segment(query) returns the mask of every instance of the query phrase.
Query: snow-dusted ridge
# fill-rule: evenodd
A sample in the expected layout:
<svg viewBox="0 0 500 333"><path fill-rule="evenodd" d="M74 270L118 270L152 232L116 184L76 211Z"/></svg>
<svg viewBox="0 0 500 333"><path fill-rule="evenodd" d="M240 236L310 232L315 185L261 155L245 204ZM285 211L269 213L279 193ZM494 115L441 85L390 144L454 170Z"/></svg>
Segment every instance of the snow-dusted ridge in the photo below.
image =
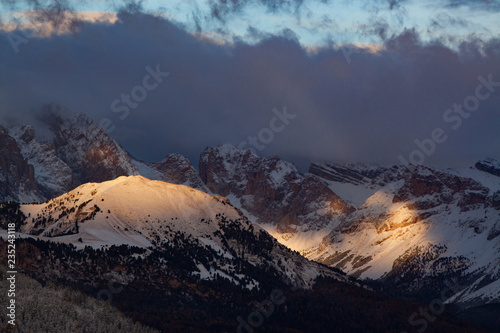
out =
<svg viewBox="0 0 500 333"><path fill-rule="evenodd" d="M474 169L438 171L424 166L409 166L400 179L384 186L371 196L337 228L319 244L303 251L307 257L341 269L356 276L387 281L408 295L427 292L447 279L453 278L467 289L451 297L449 302L473 304L500 303L500 288L498 288L500 255L500 206L499 177Z"/></svg>
<svg viewBox="0 0 500 333"><path fill-rule="evenodd" d="M292 281L300 287L309 288L318 275L331 276L342 281L351 281L346 276L310 261L284 247L262 229L250 223L241 211L231 205L228 199L217 196L213 196L187 186L150 180L142 176L123 176L107 182L85 184L63 195L40 204L31 204L21 205L21 210L26 217L26 222L22 226L20 231L24 237L35 237L41 239L74 244L79 248L90 246L98 248L124 244L148 249L170 247L202 248L211 252L216 258L209 267L199 262L194 263L199 270L192 272L205 279L210 279L217 275L226 277L238 285L246 273L238 270L238 262L243 259L252 265L270 265L282 275L284 280ZM252 280L249 285L256 286L260 282L256 280Z"/></svg>
<svg viewBox="0 0 500 333"><path fill-rule="evenodd" d="M192 231L195 236L201 235L207 229L206 224L198 222L203 218L214 218L217 213L226 214L229 218L236 219L240 217L234 208L222 204L211 196L183 185L176 185L159 181L153 181L141 176L121 176L114 180L101 183L90 183L82 185L64 195L46 202L40 205L26 205L22 207L26 215L53 218L55 221L40 229L39 219L33 219L23 226L23 231L31 233L43 230L42 236L55 236L72 233L78 229L78 238L82 238L84 244L101 245L124 244L139 246L151 246L148 240L158 231L160 222ZM181 219L182 225L169 221ZM72 241L76 241L75 237L68 237ZM65 214L74 208L73 212ZM58 218L62 214L66 216Z"/></svg>
<svg viewBox="0 0 500 333"><path fill-rule="evenodd" d="M251 233L254 242L263 229L289 248L303 253L306 257L346 271L362 278L368 277L396 283L412 297L423 294L417 288L434 285L445 274L459 278L467 290L450 298L449 302L499 302L500 200L500 162L491 158L480 161L472 168L439 170L420 166L372 166L360 164L312 164L308 174L301 174L293 164L276 157L267 159L229 145L208 148L201 154L199 175L189 160L179 154L168 154L161 162L153 163L136 160L85 115L56 115L46 126L21 126L7 130L0 128L0 156L7 162L0 166L0 201L32 202L55 198L41 205L22 205L22 210L29 216L22 231L31 237L95 247L126 244L147 248L179 244L179 235L183 235L197 246L217 252L219 262L244 256L238 239L228 239L221 217L237 222L235 235ZM306 285L310 279L303 276L315 276L322 269L304 264L282 246L273 245L270 257L281 272L298 270L296 277ZM227 267L206 267L196 261L197 274L206 279L216 274L224 275L238 281L238 274ZM254 263L264 262L258 255L250 256L245 252L245 259ZM226 199L210 195L217 194L231 199L231 204ZM284 259L292 256L294 264ZM149 178L171 183L153 182ZM280 268L277 258L282 258ZM291 279L291 273L283 274Z"/></svg>

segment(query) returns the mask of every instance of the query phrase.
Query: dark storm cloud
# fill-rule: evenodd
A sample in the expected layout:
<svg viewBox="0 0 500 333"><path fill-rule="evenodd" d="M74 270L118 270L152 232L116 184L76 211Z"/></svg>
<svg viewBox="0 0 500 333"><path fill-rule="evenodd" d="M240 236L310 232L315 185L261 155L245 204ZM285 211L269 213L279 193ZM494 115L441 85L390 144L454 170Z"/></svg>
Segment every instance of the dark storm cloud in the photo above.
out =
<svg viewBox="0 0 500 333"><path fill-rule="evenodd" d="M475 92L479 75L487 78L490 73L495 81L500 81L500 44L498 40L463 43L457 53L436 42L431 45L423 45L414 31L409 30L399 35L385 37L385 50L376 53L350 48L327 47L311 50L304 49L290 31L267 37L255 45L238 42L234 44L215 43L193 35L164 19L132 10L119 12L119 21L115 24L100 23L96 24L83 23L77 32L48 38L32 38L19 46L19 54L14 52L7 33L0 33L0 117L13 122L13 114L27 121L31 110L52 102L89 115L97 122L109 117L116 128L111 135L135 156L148 160L160 160L165 153L180 152L194 161L205 146L229 142L237 145L267 128L275 115L273 108L296 115L265 147L261 154L267 155L278 154L299 163L309 160L359 161L395 164L399 155L408 155L415 147L414 139L425 140L437 126L444 129L450 138L438 147L427 162L444 165L472 162L487 155L498 155L498 136L500 87L469 116L458 130L452 130L449 123L443 122L443 113ZM133 108L129 108L130 114L121 121L124 111L113 112L112 102L144 85L144 78L157 69L170 73ZM259 31L248 31L258 37Z"/></svg>

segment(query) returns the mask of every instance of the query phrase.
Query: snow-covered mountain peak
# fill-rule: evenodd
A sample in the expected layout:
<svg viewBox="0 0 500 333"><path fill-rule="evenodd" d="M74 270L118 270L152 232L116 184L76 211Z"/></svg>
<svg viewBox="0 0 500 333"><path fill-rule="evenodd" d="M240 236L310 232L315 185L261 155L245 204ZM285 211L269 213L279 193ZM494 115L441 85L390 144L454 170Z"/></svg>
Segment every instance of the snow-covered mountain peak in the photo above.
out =
<svg viewBox="0 0 500 333"><path fill-rule="evenodd" d="M479 183L473 179L436 170L421 165L415 166L410 165L402 176L404 183L395 194L393 201L398 202L413 200L418 200L420 209L435 207L444 204L456 203L461 209L467 209L466 206L475 204L484 203L486 198L490 191Z"/></svg>
<svg viewBox="0 0 500 333"><path fill-rule="evenodd" d="M30 125L24 125L10 129L10 134L17 142L21 150L23 156L34 168L34 176L42 195L46 198L54 197L71 189L79 185L80 183L69 166L58 157L56 147L50 142L44 141L38 137L36 129Z"/></svg>
<svg viewBox="0 0 500 333"><path fill-rule="evenodd" d="M135 175L140 173L131 160L127 152L110 137L86 115L72 112L55 105L44 106L39 113L34 125L23 125L10 128L8 133L16 142L24 159L34 170L34 181L39 190L41 198L52 198L68 191L83 183L91 181L103 181L115 178L122 175ZM8 196L0 195L0 199Z"/></svg>
<svg viewBox="0 0 500 333"><path fill-rule="evenodd" d="M54 135L53 143L57 151L58 157L66 163L73 171L81 183L85 183L91 181L103 181L115 178L122 175L135 175L140 173L130 160L128 153L103 130L98 126L87 116L83 114L78 114L73 116L63 117L57 117L50 123L50 127Z"/></svg>
<svg viewBox="0 0 500 333"><path fill-rule="evenodd" d="M373 194L317 247L303 251L308 257L344 270L356 276L375 278L396 286L407 295L417 292L423 293L436 284L442 284L445 276L453 276L469 286L473 281L477 286L460 295L456 295L452 302L469 302L477 295L488 295L489 299L499 300L500 290L494 285L498 279L498 272L492 272L500 251L500 194L490 182L492 176L477 170L454 170L442 171L423 166L409 165L397 180L380 188Z"/></svg>
<svg viewBox="0 0 500 333"><path fill-rule="evenodd" d="M113 210L113 216L119 219L130 219L131 214L138 218L148 216L152 219L170 217L182 217L183 221L196 220L208 216L214 216L218 213L224 213L230 218L236 219L241 217L238 211L233 207L201 191L182 185L173 184L160 181L150 180L142 176L121 176L114 180L96 184L86 184L67 194L70 195L76 192L84 193L82 200L91 199L97 202L101 201L103 208Z"/></svg>
<svg viewBox="0 0 500 333"><path fill-rule="evenodd" d="M148 179L142 176L122 176L113 180L100 183L87 183L63 195L39 205L24 205L25 214L33 217L22 229L25 233L38 234L48 237L77 234L86 244L127 244L139 246L148 246L158 233L165 228L180 231L189 231L193 236L217 230L216 215L221 214L232 220L241 219L242 213L232 206L227 201L183 185L177 185ZM68 240L75 241L76 235Z"/></svg>
<svg viewBox="0 0 500 333"><path fill-rule="evenodd" d="M310 287L314 279L320 274L331 276L346 282L348 277L307 260L285 248L261 228L251 224L241 211L231 205L226 198L210 195L198 190L185 186L150 180L142 176L121 176L111 181L84 184L70 192L41 204L31 205L21 205L20 209L26 218L21 224L20 234L27 234L44 239L74 244L81 248L87 245L97 247L126 244L150 250L167 250L171 248L190 250L192 263L189 267L203 279L212 279L216 274L222 275L237 284L249 280L245 275L251 270L241 269L241 260L247 261L244 267L272 267L284 280L295 281L299 287ZM250 279L249 284L255 286L258 282Z"/></svg>
<svg viewBox="0 0 500 333"><path fill-rule="evenodd" d="M204 150L208 151L207 150L219 156L220 157L227 157L232 158L236 156L247 155L253 155L254 157L258 157L253 151L249 150L243 150L239 149L233 145L231 144L225 143L219 145L215 147L208 147ZM203 155L206 156L208 155Z"/></svg>
<svg viewBox="0 0 500 333"><path fill-rule="evenodd" d="M320 228L330 223L335 223L335 218L351 211L352 207L345 202L312 175L304 175L300 173L293 163L287 162L277 157L269 158L260 157L249 151L238 150L234 147L229 145L224 145L213 148L206 148L200 156L199 172L202 180L212 192L225 196L229 196L237 205L250 214L255 222L270 224L278 228L278 233L295 233L299 227L307 230Z"/></svg>
<svg viewBox="0 0 500 333"><path fill-rule="evenodd" d="M182 155L178 153L169 153L171 154L167 154L159 163L168 163L172 161L174 161L185 164L191 164L189 160L185 157Z"/></svg>
<svg viewBox="0 0 500 333"><path fill-rule="evenodd" d="M479 170L492 174L492 175L500 177L500 161L496 159L490 157L486 159L479 161L475 164L475 167Z"/></svg>
<svg viewBox="0 0 500 333"><path fill-rule="evenodd" d="M290 174L298 173L299 171L293 163L283 160L278 157L273 157L268 159L260 157L250 150L241 150L230 144L223 144L216 147L207 147L201 155L200 160L200 164L206 164L214 160L224 161L223 165L226 171L232 173L237 172L234 166L240 166L251 167L257 165L263 165L268 171L273 173L272 182L278 182L283 181L283 177Z"/></svg>
<svg viewBox="0 0 500 333"><path fill-rule="evenodd" d="M22 171L8 175L6 170L4 177L11 177L10 182L15 183L25 182L22 189L19 185L14 185L4 193L0 191L0 200L38 201L53 198L71 190L82 183L108 181L124 175L142 175L152 179L160 180L176 184L183 184L210 193L210 191L201 180L197 171L188 159L179 154L168 154L160 163L151 163L138 160L128 153L103 130L93 122L91 118L84 114L79 114L55 105L49 105L42 108L33 123L12 127L4 132L10 143L13 139L20 151L20 156L16 157L16 163ZM29 175L28 179L20 179L25 174ZM30 175L30 168L34 169L34 175Z"/></svg>
<svg viewBox="0 0 500 333"><path fill-rule="evenodd" d="M9 134L25 143L28 143L35 139L35 128L31 125L27 124L23 124L23 125L17 127L13 127L9 129Z"/></svg>

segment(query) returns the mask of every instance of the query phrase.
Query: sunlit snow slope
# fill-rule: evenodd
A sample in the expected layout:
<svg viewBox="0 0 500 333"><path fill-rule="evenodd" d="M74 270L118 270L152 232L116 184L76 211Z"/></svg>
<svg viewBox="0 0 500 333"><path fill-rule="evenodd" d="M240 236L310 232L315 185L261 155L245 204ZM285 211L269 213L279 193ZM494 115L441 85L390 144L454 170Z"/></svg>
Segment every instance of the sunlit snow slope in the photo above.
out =
<svg viewBox="0 0 500 333"><path fill-rule="evenodd" d="M284 247L262 229L251 224L241 211L232 206L227 198L210 195L186 186L150 180L141 176L122 176L112 181L85 184L68 193L39 205L22 205L21 209L27 218L21 229L22 233L47 240L72 243L81 248L88 245L96 247L126 244L151 249L162 249L170 247L186 249L194 254L209 250L213 258L210 264L204 264L193 259L193 265L198 268L192 274L198 274L203 278L210 279L217 275L226 277L236 283L246 275L247 282L249 274L238 270L243 260L253 266L270 267L286 280L293 281L299 286L308 287L317 276L321 274L334 277L343 281L349 280L346 276L310 261ZM258 285L259 281L255 279L249 285Z"/></svg>

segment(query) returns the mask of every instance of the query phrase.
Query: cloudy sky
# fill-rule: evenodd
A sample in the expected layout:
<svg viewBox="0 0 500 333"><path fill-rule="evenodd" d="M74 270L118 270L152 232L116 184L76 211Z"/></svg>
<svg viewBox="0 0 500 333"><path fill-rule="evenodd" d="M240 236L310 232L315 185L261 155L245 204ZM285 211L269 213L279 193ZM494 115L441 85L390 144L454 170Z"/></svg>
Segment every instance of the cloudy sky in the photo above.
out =
<svg viewBox="0 0 500 333"><path fill-rule="evenodd" d="M407 160L441 167L470 165L487 156L500 157L500 1L433 0L407 1L249 0L218 1L214 0L125 1L115 0L0 0L0 121L5 125L29 121L33 111L48 103L55 103L74 111L88 114L136 157L156 162L169 152L181 152L196 164L203 147L227 143L255 150L263 156L279 155L305 169L310 161L357 162L392 164Z"/></svg>

